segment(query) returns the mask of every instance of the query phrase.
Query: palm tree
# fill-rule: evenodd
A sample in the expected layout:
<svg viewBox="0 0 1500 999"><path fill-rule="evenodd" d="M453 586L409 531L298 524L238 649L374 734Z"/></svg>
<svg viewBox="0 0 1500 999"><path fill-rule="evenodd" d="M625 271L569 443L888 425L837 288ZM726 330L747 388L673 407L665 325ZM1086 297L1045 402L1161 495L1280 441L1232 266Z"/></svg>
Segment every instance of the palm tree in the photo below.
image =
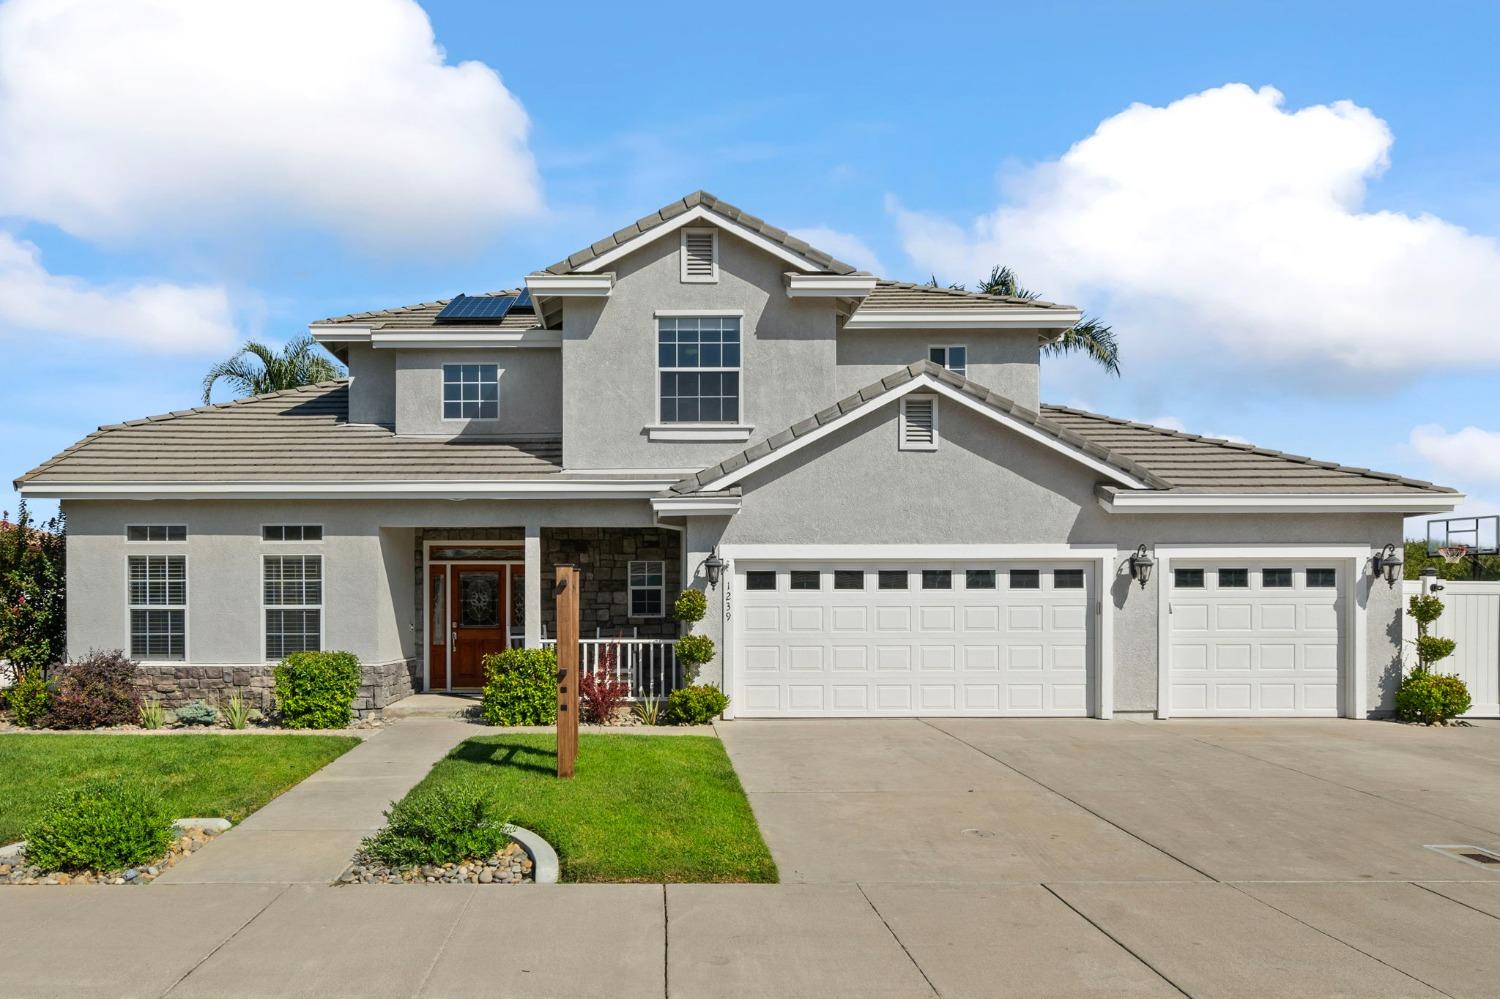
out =
<svg viewBox="0 0 1500 999"><path fill-rule="evenodd" d="M321 348L311 336L304 336L288 343L279 354L272 347L257 341L249 341L232 357L213 366L203 380L203 403L209 404L214 385L221 379L228 381L241 396L258 395L326 381L341 377L344 371Z"/></svg>
<svg viewBox="0 0 1500 999"><path fill-rule="evenodd" d="M1084 353L1116 377L1120 374L1119 347L1112 329L1097 318L1085 315L1081 321L1063 333L1058 339L1045 343L1042 348L1044 354L1063 355L1077 352ZM1007 266L995 266L988 277L978 284L979 293L1031 300L1039 299L1043 296L1022 286L1014 271ZM934 275L928 282L930 286L939 287L937 279ZM965 290L962 284L949 285L954 290Z"/></svg>

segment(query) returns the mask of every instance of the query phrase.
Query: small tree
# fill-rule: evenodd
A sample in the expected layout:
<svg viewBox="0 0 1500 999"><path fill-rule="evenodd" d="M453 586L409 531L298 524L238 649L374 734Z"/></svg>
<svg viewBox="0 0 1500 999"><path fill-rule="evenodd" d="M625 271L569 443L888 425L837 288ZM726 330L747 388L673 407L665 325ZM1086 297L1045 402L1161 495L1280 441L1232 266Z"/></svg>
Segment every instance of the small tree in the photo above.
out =
<svg viewBox="0 0 1500 999"><path fill-rule="evenodd" d="M682 592L674 605L674 618L687 626L689 632L678 639L674 647L674 654L678 665L682 668L685 681L690 685L695 682L702 665L713 660L715 653L715 647L712 639L705 635L691 633L692 626L703 619L707 610L706 595L699 589L689 589Z"/></svg>
<svg viewBox="0 0 1500 999"><path fill-rule="evenodd" d="M1410 597L1408 612L1417 624L1418 636L1414 643L1418 663L1414 671L1430 672L1433 664L1451 655L1457 646L1453 639L1434 636L1429 633L1430 627L1444 612L1444 606L1440 598L1432 594L1423 594Z"/></svg>
<svg viewBox="0 0 1500 999"><path fill-rule="evenodd" d="M1444 607L1440 598L1431 593L1411 596L1407 611L1417 624L1418 636L1414 643L1417 664L1402 681L1396 695L1396 714L1400 720L1433 724L1444 724L1468 711L1472 702L1466 683L1458 676L1433 673L1433 666L1453 653L1456 647L1455 640L1430 634L1430 627L1443 613Z"/></svg>
<svg viewBox="0 0 1500 999"><path fill-rule="evenodd" d="M7 661L12 680L41 671L64 658L66 625L65 578L66 535L64 518L60 515L34 526L23 500L13 524L8 513L0 513L0 660Z"/></svg>

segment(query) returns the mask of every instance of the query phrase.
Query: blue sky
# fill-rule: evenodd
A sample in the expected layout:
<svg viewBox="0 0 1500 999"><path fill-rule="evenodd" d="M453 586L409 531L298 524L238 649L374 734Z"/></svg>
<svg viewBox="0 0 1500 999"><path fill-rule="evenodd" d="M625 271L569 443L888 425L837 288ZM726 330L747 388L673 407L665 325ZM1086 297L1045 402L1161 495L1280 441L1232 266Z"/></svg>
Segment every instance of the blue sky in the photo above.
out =
<svg viewBox="0 0 1500 999"><path fill-rule="evenodd" d="M700 186L892 278L973 282L993 263L1011 263L1038 289L1104 315L1121 337L1125 374L1114 380L1076 360L1047 362L1043 398L1344 462L1432 478L1470 493L1474 509L1500 512L1500 340L1490 327L1500 301L1500 118L1494 111L1500 14L1492 5L1279 4L935 4L918 18L907 3L849 7L571 4L564 24L553 10L450 1L270 2L167 20L168 0L148 6L8 0L0 6L0 412L1 507L15 508L7 482L101 424L196 405L203 370L247 336L285 341L319 317L499 287Z"/></svg>

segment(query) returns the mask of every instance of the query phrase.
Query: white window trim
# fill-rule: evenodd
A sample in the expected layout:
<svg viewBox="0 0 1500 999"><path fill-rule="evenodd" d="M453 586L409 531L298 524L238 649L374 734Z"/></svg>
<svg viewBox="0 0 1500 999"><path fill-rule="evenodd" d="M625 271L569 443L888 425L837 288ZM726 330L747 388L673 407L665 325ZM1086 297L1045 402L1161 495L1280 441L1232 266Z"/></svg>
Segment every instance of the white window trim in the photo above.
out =
<svg viewBox="0 0 1500 999"><path fill-rule="evenodd" d="M901 398L898 425L898 449L905 451L918 451L925 452L938 450L940 438L938 397L932 394L918 393L911 393ZM929 444L907 442L907 407L913 400L931 402L933 440Z"/></svg>
<svg viewBox="0 0 1500 999"><path fill-rule="evenodd" d="M680 278L683 283L718 283L720 274L719 263L719 233L717 227L683 227L680 233ZM706 235L711 238L711 276L690 276L687 267L688 260L687 243L689 237Z"/></svg>
<svg viewBox="0 0 1500 999"><path fill-rule="evenodd" d="M653 421L644 428L650 441L711 441L732 442L748 440L755 428L746 421L746 399L744 366L745 334L742 311L689 310L656 310L653 319L653 332L650 340L654 365L654 398ZM660 363L660 318L740 318L740 365L733 367L701 368L662 367ZM682 372L736 373L738 377L739 419L734 421L710 422L665 422L661 420L661 373Z"/></svg>
<svg viewBox="0 0 1500 999"><path fill-rule="evenodd" d="M128 544L136 545L153 544L168 544L177 545L186 544L190 535L187 524L182 522L174 523L130 523L125 526L125 539ZM138 527L152 528L157 527L167 528L174 527L183 527L184 537L179 540L169 540L165 539L157 540L149 539L139 540L130 538L129 533L131 528Z"/></svg>
<svg viewBox="0 0 1500 999"><path fill-rule="evenodd" d="M929 359L932 350L943 350L942 367L967 379L967 358L968 346L964 344L929 344ZM965 351L965 364L961 370L951 367L949 363L950 352L955 349L961 349Z"/></svg>
<svg viewBox="0 0 1500 999"><path fill-rule="evenodd" d="M188 554L141 552L127 555L124 565L126 606L127 611L124 624L125 638L123 646L130 658L148 662L191 662L189 603L191 596L189 589L191 573ZM183 560L184 584L184 602L180 604L157 605L147 604L136 604L131 601L130 559L147 557L178 558ZM183 634L184 650L183 659L138 657L134 653L133 641L132 612L136 610L181 610L183 614Z"/></svg>
<svg viewBox="0 0 1500 999"><path fill-rule="evenodd" d="M438 402L440 423L460 423L465 424L476 423L493 424L500 420L500 385L504 368L496 362L484 361L482 362L444 362L441 366L440 390ZM453 367L462 368L465 364L492 365L496 367L496 414L495 418L469 417L461 417L450 418L445 415L446 407L445 390L447 382L447 370ZM482 380L479 384L484 384Z"/></svg>
<svg viewBox="0 0 1500 999"><path fill-rule="evenodd" d="M259 526L261 543L271 545L304 544L323 544L324 526L320 523L264 523ZM277 540L265 538L265 529L269 527L293 527L301 527L304 531L308 528L318 528L320 536L315 540L298 539L294 540L289 539ZM280 554L297 554L292 552L286 552Z"/></svg>
<svg viewBox="0 0 1500 999"><path fill-rule="evenodd" d="M326 597L327 580L324 571L324 558L322 552L305 552L279 551L273 554L261 554L260 599L261 609L260 626L263 656L266 663L280 662L279 658L273 660L269 653L268 613L273 610L319 610L318 651L326 651L326 618L325 603L311 604L266 604L266 586L265 569L267 560L271 558L283 559L300 557L318 559L320 571L320 595Z"/></svg>
<svg viewBox="0 0 1500 999"><path fill-rule="evenodd" d="M649 559L637 559L627 562L627 617L639 619L653 619L666 617L665 599L666 585L665 560ZM634 612L634 594L638 591L652 591L659 591L661 611L655 614L638 614ZM634 566L638 564L647 566L656 565L660 567L661 584L657 586L636 586L633 581L635 573ZM645 574L650 576L650 570L646 569Z"/></svg>

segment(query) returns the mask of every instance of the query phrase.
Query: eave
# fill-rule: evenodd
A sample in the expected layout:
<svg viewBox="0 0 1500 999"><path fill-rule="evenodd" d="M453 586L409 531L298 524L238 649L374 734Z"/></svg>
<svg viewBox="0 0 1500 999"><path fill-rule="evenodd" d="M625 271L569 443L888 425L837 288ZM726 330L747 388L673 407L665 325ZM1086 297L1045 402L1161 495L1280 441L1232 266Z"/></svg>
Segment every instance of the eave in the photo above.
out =
<svg viewBox="0 0 1500 999"><path fill-rule="evenodd" d="M1223 514L1228 513L1263 514L1336 513L1388 513L1410 515L1450 512L1466 498L1461 494L1448 492L1332 493L1279 493L1263 492L1211 493L1145 490L1119 490L1102 486L1097 493L1098 504L1107 512L1129 514Z"/></svg>
<svg viewBox="0 0 1500 999"><path fill-rule="evenodd" d="M1074 309L1047 309L1016 307L1012 308L995 308L855 311L843 326L847 331L923 329L1044 329L1067 330L1082 320L1082 312Z"/></svg>

